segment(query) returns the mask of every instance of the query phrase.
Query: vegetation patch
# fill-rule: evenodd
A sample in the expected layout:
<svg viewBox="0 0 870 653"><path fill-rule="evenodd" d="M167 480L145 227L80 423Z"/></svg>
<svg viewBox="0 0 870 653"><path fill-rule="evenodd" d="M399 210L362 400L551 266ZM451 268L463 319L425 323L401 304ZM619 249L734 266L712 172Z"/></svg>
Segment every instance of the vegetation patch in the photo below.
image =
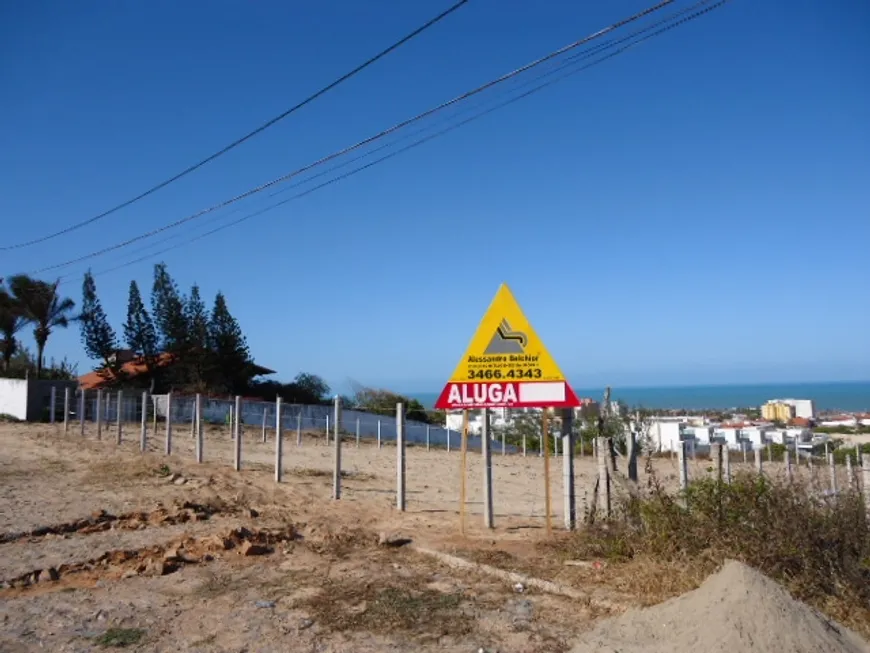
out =
<svg viewBox="0 0 870 653"><path fill-rule="evenodd" d="M110 647L121 648L137 644L145 636L145 631L141 629L115 628L111 628L94 640L97 645L108 648Z"/></svg>
<svg viewBox="0 0 870 653"><path fill-rule="evenodd" d="M458 593L444 593L424 587L413 587L413 581L409 579L401 587L359 582L329 582L323 587L323 591L305 601L302 607L308 610L315 622L323 628L335 631L355 631L385 634L392 634L398 631L417 635L422 640L436 640L445 636L461 637L472 631L473 618L462 609L463 597Z"/></svg>
<svg viewBox="0 0 870 653"><path fill-rule="evenodd" d="M613 519L596 523L557 542L541 545L566 559L596 559L608 562L608 575L640 599L660 600L691 589L729 558L744 562L786 586L793 595L866 635L870 633L870 528L860 494L845 489L836 498L818 494L811 486L740 474L729 484L707 479L691 483L687 491L677 496L666 492L653 476L649 493L623 501Z"/></svg>

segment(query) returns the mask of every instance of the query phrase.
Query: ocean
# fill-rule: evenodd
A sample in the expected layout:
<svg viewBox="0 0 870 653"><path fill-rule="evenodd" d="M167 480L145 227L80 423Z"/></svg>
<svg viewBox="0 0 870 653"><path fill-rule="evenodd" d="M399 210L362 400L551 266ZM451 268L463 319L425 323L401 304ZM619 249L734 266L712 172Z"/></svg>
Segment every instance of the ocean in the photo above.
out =
<svg viewBox="0 0 870 653"><path fill-rule="evenodd" d="M769 400L782 398L813 399L817 411L870 411L870 381L845 382L776 384L664 387L612 387L612 399L622 401L630 407L638 407L668 409L707 409L724 410L740 407L757 407ZM580 398L592 398L601 402L605 388L578 388L574 386L574 390ZM410 393L411 397L415 398L428 407L433 407L439 393Z"/></svg>

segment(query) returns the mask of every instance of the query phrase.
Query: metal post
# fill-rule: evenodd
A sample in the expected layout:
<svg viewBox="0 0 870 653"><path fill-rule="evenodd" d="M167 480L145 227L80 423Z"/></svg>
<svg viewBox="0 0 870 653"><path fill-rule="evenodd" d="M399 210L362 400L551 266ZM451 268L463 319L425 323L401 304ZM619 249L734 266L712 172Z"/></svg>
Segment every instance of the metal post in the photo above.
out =
<svg viewBox="0 0 870 653"><path fill-rule="evenodd" d="M57 390L55 386L50 386L50 399L49 416L51 424L55 424L56 420L56 412L57 394Z"/></svg>
<svg viewBox="0 0 870 653"><path fill-rule="evenodd" d="M102 440L102 390L97 388L97 394L95 410L96 432L96 436L98 440Z"/></svg>
<svg viewBox="0 0 870 653"><path fill-rule="evenodd" d="M203 463L203 440L202 417L202 396L198 392L195 396L195 401L193 415L193 419L195 438L195 459L197 463Z"/></svg>
<svg viewBox="0 0 870 653"><path fill-rule="evenodd" d="M85 437L85 424L86 402L86 390L82 387L80 397L80 424L81 436Z"/></svg>
<svg viewBox="0 0 870 653"><path fill-rule="evenodd" d="M234 422L233 426L234 448L234 471L240 471L241 467L241 442L242 438L240 425L241 421L241 396L235 396Z"/></svg>
<svg viewBox="0 0 870 653"><path fill-rule="evenodd" d="M429 451L430 449L430 426L428 423L426 426L426 450Z"/></svg>
<svg viewBox="0 0 870 653"><path fill-rule="evenodd" d="M148 392L143 390L141 401L141 414L140 437L140 452L145 452L147 448L147 419L148 397Z"/></svg>
<svg viewBox="0 0 870 653"><path fill-rule="evenodd" d="M602 515L607 519L610 515L611 508L610 487L610 475L607 460L607 445L606 438L598 437L595 441L595 450L597 455L598 483L598 509Z"/></svg>
<svg viewBox="0 0 870 653"><path fill-rule="evenodd" d="M280 395L276 399L275 413L276 417L275 424L275 469L274 474L275 482L279 483L282 481L283 469L283 441L281 405L282 401ZM301 411L299 416L301 417Z"/></svg>
<svg viewBox="0 0 870 653"><path fill-rule="evenodd" d="M163 451L167 456L172 455L172 393L167 391L166 396L166 445ZM120 407L121 394L119 391L118 396L118 404ZM119 439L121 436L121 432L119 427L118 434ZM119 419L117 424L121 425L121 420Z"/></svg>
<svg viewBox="0 0 870 653"><path fill-rule="evenodd" d="M68 386L64 390L64 418L63 423L64 435L68 435L69 425L70 399L71 392Z"/></svg>
<svg viewBox="0 0 870 653"><path fill-rule="evenodd" d="M451 441L450 437L451 429L448 427L446 427L447 444L446 449L448 453L451 451Z"/></svg>
<svg viewBox="0 0 870 653"><path fill-rule="evenodd" d="M341 497L341 439L340 434L341 412L341 402L340 398L337 394L334 400L334 420L333 424L334 428L334 458L333 481L333 499L338 501Z"/></svg>
<svg viewBox="0 0 870 653"><path fill-rule="evenodd" d="M356 440L356 447L359 448L360 446L360 419L358 418L357 417L355 426L356 428L355 432Z"/></svg>
<svg viewBox="0 0 870 653"><path fill-rule="evenodd" d="M730 453L730 448L726 443L723 447L723 463L724 479L726 483L730 484L732 480L731 470Z"/></svg>
<svg viewBox="0 0 870 653"><path fill-rule="evenodd" d="M562 426L563 476L564 526L568 530L574 530L576 526L576 504L574 474L574 450L573 409L568 408L563 410Z"/></svg>
<svg viewBox="0 0 870 653"><path fill-rule="evenodd" d="M327 447L329 444L329 416L327 413L326 418L326 425L325 429L326 443Z"/></svg>
<svg viewBox="0 0 870 653"><path fill-rule="evenodd" d="M116 444L120 445L122 442L122 416L123 396L122 391L118 391L117 396L117 404L116 427Z"/></svg>
<svg viewBox="0 0 870 653"><path fill-rule="evenodd" d="M397 511L404 512L406 508L405 487L406 476L405 461L405 417L403 404L398 402L396 412L396 436L397 458Z"/></svg>
<svg viewBox="0 0 870 653"><path fill-rule="evenodd" d="M381 427L381 422L379 419L377 422L377 446L379 450L382 446Z"/></svg>
<svg viewBox="0 0 870 653"><path fill-rule="evenodd" d="M492 487L492 466L490 432L490 412L487 408L482 411L481 447L483 460L483 500L484 524L486 528L494 528Z"/></svg>

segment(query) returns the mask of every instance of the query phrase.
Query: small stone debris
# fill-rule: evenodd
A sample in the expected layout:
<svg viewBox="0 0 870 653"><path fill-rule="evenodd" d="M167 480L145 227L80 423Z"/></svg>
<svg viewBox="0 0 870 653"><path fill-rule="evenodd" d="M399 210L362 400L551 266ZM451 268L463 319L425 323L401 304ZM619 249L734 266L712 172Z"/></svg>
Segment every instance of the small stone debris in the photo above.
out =
<svg viewBox="0 0 870 653"><path fill-rule="evenodd" d="M300 620L299 627L298 625L299 630L306 630L314 625L314 621L308 618L304 618Z"/></svg>
<svg viewBox="0 0 870 653"><path fill-rule="evenodd" d="M252 518L258 518L260 514L257 510L253 508L249 508L247 512L248 512L248 516Z"/></svg>
<svg viewBox="0 0 870 653"><path fill-rule="evenodd" d="M404 546L413 542L410 538L403 537L392 533L380 532L378 538L378 544L379 546L396 548Z"/></svg>
<svg viewBox="0 0 870 653"><path fill-rule="evenodd" d="M520 593L524 593L526 589L526 588L523 584L518 582L518 583L514 584L513 588L515 592Z"/></svg>
<svg viewBox="0 0 870 653"><path fill-rule="evenodd" d="M59 574L57 570L53 568L46 568L48 569L41 570L34 573L34 582L41 583L52 582L56 582L59 578Z"/></svg>
<svg viewBox="0 0 870 653"><path fill-rule="evenodd" d="M178 473L173 473L168 476L167 477L167 481L166 479L167 484L172 484L182 476Z"/></svg>
<svg viewBox="0 0 870 653"><path fill-rule="evenodd" d="M269 551L267 547L255 544L248 540L246 540L240 545L239 551L242 556L254 556L267 554Z"/></svg>
<svg viewBox="0 0 870 653"><path fill-rule="evenodd" d="M255 607L265 609L274 608L277 602L269 600L259 600L255 602Z"/></svg>
<svg viewBox="0 0 870 653"><path fill-rule="evenodd" d="M183 485L187 483L187 479L183 477L180 476L174 480L173 484L178 486Z"/></svg>

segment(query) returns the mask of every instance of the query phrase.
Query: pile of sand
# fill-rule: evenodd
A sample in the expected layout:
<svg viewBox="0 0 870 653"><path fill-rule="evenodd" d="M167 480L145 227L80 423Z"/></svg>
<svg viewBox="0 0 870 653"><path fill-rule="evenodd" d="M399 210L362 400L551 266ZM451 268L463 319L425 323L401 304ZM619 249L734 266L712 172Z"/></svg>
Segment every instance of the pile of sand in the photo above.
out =
<svg viewBox="0 0 870 653"><path fill-rule="evenodd" d="M751 568L738 562L728 561L720 571L707 579L698 589L666 602L649 608L628 611L621 616L602 621L572 649L572 653L863 653L870 653L870 647L857 634L834 622L830 622L806 605L796 600L779 584Z"/></svg>

